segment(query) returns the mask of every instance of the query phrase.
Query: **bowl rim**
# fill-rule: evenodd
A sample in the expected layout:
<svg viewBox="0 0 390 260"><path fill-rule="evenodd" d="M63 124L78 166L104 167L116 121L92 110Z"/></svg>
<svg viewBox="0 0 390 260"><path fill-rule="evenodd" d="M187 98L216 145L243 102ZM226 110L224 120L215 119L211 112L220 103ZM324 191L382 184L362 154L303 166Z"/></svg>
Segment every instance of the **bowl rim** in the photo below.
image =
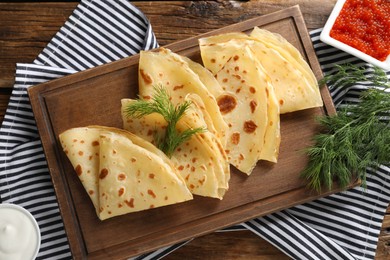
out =
<svg viewBox="0 0 390 260"><path fill-rule="evenodd" d="M338 16L344 5L347 0L338 0L335 5L327 21L324 26L322 31L320 35L320 40L325 43L344 51L365 61L371 64L381 68L385 70L390 71L390 54L385 61L381 61L361 51L342 42L335 39L330 36L330 32Z"/></svg>
<svg viewBox="0 0 390 260"><path fill-rule="evenodd" d="M37 238L37 242L36 247L32 256L32 259L35 259L37 256L39 252L41 244L41 235L40 228L35 218L28 210L21 206L16 204L10 203L1 203L0 206L0 212L2 208L5 208L14 209L22 213L30 219L33 226L34 227Z"/></svg>

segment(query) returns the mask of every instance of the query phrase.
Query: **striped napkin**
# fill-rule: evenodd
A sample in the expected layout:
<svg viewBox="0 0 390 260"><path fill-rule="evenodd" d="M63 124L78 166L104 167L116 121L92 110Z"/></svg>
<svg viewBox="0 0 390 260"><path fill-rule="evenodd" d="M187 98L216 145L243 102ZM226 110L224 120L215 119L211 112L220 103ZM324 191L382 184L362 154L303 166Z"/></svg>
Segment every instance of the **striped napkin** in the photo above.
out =
<svg viewBox="0 0 390 260"><path fill-rule="evenodd" d="M127 1L104 1L82 0L59 31L32 64L17 64L15 83L0 132L0 195L3 202L17 204L22 206L31 212L38 222L41 232L41 246L37 259L68 259L72 258L48 168L27 93L28 87L129 56L137 53L143 49L152 49L158 46L150 24L142 12Z"/></svg>
<svg viewBox="0 0 390 260"><path fill-rule="evenodd" d="M0 195L3 202L21 205L31 212L38 221L42 234L41 248L37 259L72 259L72 258L39 136L33 116L26 89L31 86L132 55L143 49L148 50L158 46L150 25L143 13L127 1L104 1L82 0L64 25L32 64L17 64L15 84L3 123L0 129ZM367 189L356 188L270 215L252 220L224 230L249 229L270 242L294 259L373 259L383 218L390 200L389 167L382 166L376 171L368 170ZM324 44L319 41L320 29L311 33L313 43L324 73L330 74L335 72L334 65L346 62L365 66L368 75L373 67L349 55ZM356 103L362 90L373 87L365 81L360 84L339 89L329 87L337 109L349 102ZM133 258L135 259L159 259L188 242L184 242Z"/></svg>

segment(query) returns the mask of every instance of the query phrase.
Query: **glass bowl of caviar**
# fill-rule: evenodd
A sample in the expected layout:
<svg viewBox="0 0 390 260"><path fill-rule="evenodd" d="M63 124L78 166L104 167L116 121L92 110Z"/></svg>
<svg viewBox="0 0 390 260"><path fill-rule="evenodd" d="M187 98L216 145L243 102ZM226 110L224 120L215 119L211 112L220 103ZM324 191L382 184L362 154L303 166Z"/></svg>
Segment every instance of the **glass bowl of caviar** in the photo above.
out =
<svg viewBox="0 0 390 260"><path fill-rule="evenodd" d="M333 10L326 23L320 36L320 40L328 44L340 49L376 66L386 70L390 70L390 0L338 0Z"/></svg>

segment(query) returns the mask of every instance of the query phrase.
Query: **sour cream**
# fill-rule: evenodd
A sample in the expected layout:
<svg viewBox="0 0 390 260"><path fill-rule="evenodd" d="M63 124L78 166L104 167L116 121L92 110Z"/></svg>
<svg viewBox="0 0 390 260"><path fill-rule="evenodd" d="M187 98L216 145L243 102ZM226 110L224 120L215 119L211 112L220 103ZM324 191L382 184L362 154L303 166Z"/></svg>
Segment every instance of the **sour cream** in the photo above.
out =
<svg viewBox="0 0 390 260"><path fill-rule="evenodd" d="M25 209L14 204L0 204L0 260L31 260L35 259L38 253L40 245L40 234L39 227L34 217Z"/></svg>

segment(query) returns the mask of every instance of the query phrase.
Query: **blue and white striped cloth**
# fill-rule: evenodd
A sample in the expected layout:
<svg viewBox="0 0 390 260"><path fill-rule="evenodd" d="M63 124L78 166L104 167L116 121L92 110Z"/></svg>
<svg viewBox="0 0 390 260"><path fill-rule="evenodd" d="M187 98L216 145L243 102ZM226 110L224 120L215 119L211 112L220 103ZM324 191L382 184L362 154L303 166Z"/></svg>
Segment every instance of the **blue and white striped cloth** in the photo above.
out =
<svg viewBox="0 0 390 260"><path fill-rule="evenodd" d="M127 1L104 1L82 0L64 25L32 64L17 64L15 84L0 132L0 195L3 202L21 205L31 212L38 221L42 234L41 248L37 259L68 259L72 258L45 158L31 109L26 89L31 86L132 55L143 49L148 50L158 46L150 25L143 13ZM294 259L373 259L383 218L390 200L389 167L382 166L375 172L368 169L367 187L365 191L359 187L286 210L246 222L230 229L247 228L270 242ZM366 66L368 74L372 71L372 67L349 55L324 44L319 41L319 29L310 34L323 71L327 74L335 72L334 65L347 62ZM358 102L359 92L372 86L364 81L359 84L339 89L330 88L332 96L337 107L341 107L347 102ZM137 257L136 259L159 259L187 242L184 242Z"/></svg>

